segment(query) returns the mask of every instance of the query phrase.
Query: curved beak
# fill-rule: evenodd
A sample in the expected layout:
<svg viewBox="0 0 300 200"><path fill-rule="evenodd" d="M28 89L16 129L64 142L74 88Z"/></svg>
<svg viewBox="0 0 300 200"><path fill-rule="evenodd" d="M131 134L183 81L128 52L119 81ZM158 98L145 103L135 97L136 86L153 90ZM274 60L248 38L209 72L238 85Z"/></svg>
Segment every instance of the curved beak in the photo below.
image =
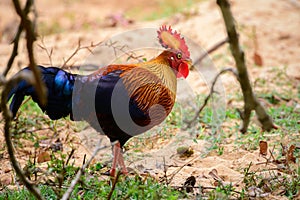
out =
<svg viewBox="0 0 300 200"><path fill-rule="evenodd" d="M186 60L185 58L185 61L188 65L190 69L193 65L192 60L191 58L187 58Z"/></svg>

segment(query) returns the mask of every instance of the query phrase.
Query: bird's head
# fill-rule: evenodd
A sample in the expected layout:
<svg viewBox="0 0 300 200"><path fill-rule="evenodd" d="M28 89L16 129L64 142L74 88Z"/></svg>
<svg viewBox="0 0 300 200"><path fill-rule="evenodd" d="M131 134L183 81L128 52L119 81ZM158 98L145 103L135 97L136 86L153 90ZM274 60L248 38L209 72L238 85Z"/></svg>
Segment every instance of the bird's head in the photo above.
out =
<svg viewBox="0 0 300 200"><path fill-rule="evenodd" d="M184 39L177 31L173 31L170 26L168 29L165 24L157 31L158 35L159 41L162 46L167 49L167 50L162 53L161 56L163 56L169 63L169 64L174 71L177 77L182 77L186 78L188 76L189 72L189 65L191 65L190 53Z"/></svg>

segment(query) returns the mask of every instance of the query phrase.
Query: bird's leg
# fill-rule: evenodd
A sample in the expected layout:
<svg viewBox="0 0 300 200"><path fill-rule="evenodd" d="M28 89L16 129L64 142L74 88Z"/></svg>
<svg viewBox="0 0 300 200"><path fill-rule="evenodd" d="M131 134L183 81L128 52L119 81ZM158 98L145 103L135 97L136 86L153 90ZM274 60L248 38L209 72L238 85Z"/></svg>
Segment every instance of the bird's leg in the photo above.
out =
<svg viewBox="0 0 300 200"><path fill-rule="evenodd" d="M119 159L121 147L120 149L120 144L118 141L115 145L114 143L113 150L113 158L112 167L110 172L110 176L114 177L116 174L116 167Z"/></svg>
<svg viewBox="0 0 300 200"><path fill-rule="evenodd" d="M121 151L118 159L118 163L119 165L122 169L122 173L125 175L129 174L128 173L128 171L126 167L124 161L123 154Z"/></svg>

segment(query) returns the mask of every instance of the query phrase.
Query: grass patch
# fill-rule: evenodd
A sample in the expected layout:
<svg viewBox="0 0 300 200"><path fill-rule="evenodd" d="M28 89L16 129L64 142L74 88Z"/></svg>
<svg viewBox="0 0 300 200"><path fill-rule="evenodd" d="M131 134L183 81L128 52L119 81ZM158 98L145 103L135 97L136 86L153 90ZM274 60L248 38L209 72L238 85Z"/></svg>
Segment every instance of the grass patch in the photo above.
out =
<svg viewBox="0 0 300 200"><path fill-rule="evenodd" d="M185 194L177 190L159 183L153 179L148 177L143 178L138 176L132 177L120 177L120 180L117 182L116 187L112 194L112 199L131 199L135 200L142 199L166 199L171 200L185 197ZM99 180L97 176L93 175L88 178L84 177L83 176L79 184L77 184L72 194L70 199L106 199L111 190L112 180ZM34 197L27 189L15 190L4 189L0 194L0 200L5 199L11 200L16 199L30 199L34 200ZM64 188L58 193L57 189L52 186L39 184L39 188L45 199L53 199L51 200L59 199L65 190L69 183L65 182ZM95 167L93 167L86 171L93 172L89 171Z"/></svg>

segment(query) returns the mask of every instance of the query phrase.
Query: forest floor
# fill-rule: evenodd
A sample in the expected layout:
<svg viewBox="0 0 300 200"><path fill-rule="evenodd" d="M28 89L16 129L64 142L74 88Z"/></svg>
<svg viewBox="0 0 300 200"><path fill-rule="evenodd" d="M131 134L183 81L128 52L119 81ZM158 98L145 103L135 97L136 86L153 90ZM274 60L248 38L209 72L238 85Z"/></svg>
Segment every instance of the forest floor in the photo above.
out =
<svg viewBox="0 0 300 200"><path fill-rule="evenodd" d="M270 132L263 132L254 116L247 133L242 135L239 131L240 119L236 108L242 108L243 103L240 87L234 76L228 74L222 75L221 90L224 90L223 103L226 108L223 122L216 131L213 127L217 124L212 115L212 102L201 114L199 120L194 127L186 130L180 129L185 126L183 119L185 106L200 106L209 91L207 82L213 77L208 71L219 70L228 67L235 67L228 45L223 46L211 54L193 70L186 81L181 80L178 93L178 103L172 115L162 125L146 134L131 139L125 146L125 161L130 170L142 174L148 173L155 178L163 182L163 177L167 175L172 186L182 186L188 177L192 176L196 177L196 186L209 187L216 187L216 179L226 186L230 184L239 192L246 187L251 178L262 181L270 180L273 175L285 177L293 176L292 171L300 171L299 163L300 135L300 33L300 0L258 0L244 1L231 1L233 14L236 20L242 46L245 52L250 78L255 92L273 118L279 128ZM112 0L108 3L102 0L74 1L53 1L36 1L38 17L38 31L40 35L35 44L37 64L62 66L75 50L80 39L82 46L88 46L92 43L97 43L128 30L140 28L156 28L163 24L168 24L193 41L192 56L195 60L201 53L226 37L223 20L219 9L214 1L196 1L189 4L184 1L163 1L166 2L138 0L122 1ZM53 145L63 146L63 152L67 154L75 149L72 159L78 166L82 165L85 155L90 156L99 138L103 138L103 145L109 145L109 140L83 123L76 123L66 119L53 123L38 110L34 104L23 105L23 112L19 116L19 123L13 123L16 143L16 153L21 165L25 166L28 160L50 151ZM18 23L11 4L6 0L0 2L0 69L3 70L12 50L11 42ZM0 186L14 185L13 173L5 146L1 119L0 140ZM282 188L257 191L258 183L255 188L247 189L249 193L269 199L287 199ZM26 46L23 40L20 44L19 54L9 75L13 75L17 70L27 65ZM76 53L66 65L78 66L85 63L91 52L85 48ZM282 154L285 148L289 149L291 145L295 146L296 163L289 163L289 170L282 169L285 165L276 161L289 158ZM94 162L111 163L111 148L100 152ZM260 155L262 141L267 141L270 150L264 155ZM187 147L190 154L179 154L179 147ZM39 138L39 148L35 148L36 138ZM46 162L40 162L41 167L47 167ZM255 53L259 55L262 60L253 57ZM199 99L191 100L195 95L199 95ZM254 171L255 177L250 177L249 173ZM188 96L184 91L189 90ZM299 195L293 197L300 199Z"/></svg>

